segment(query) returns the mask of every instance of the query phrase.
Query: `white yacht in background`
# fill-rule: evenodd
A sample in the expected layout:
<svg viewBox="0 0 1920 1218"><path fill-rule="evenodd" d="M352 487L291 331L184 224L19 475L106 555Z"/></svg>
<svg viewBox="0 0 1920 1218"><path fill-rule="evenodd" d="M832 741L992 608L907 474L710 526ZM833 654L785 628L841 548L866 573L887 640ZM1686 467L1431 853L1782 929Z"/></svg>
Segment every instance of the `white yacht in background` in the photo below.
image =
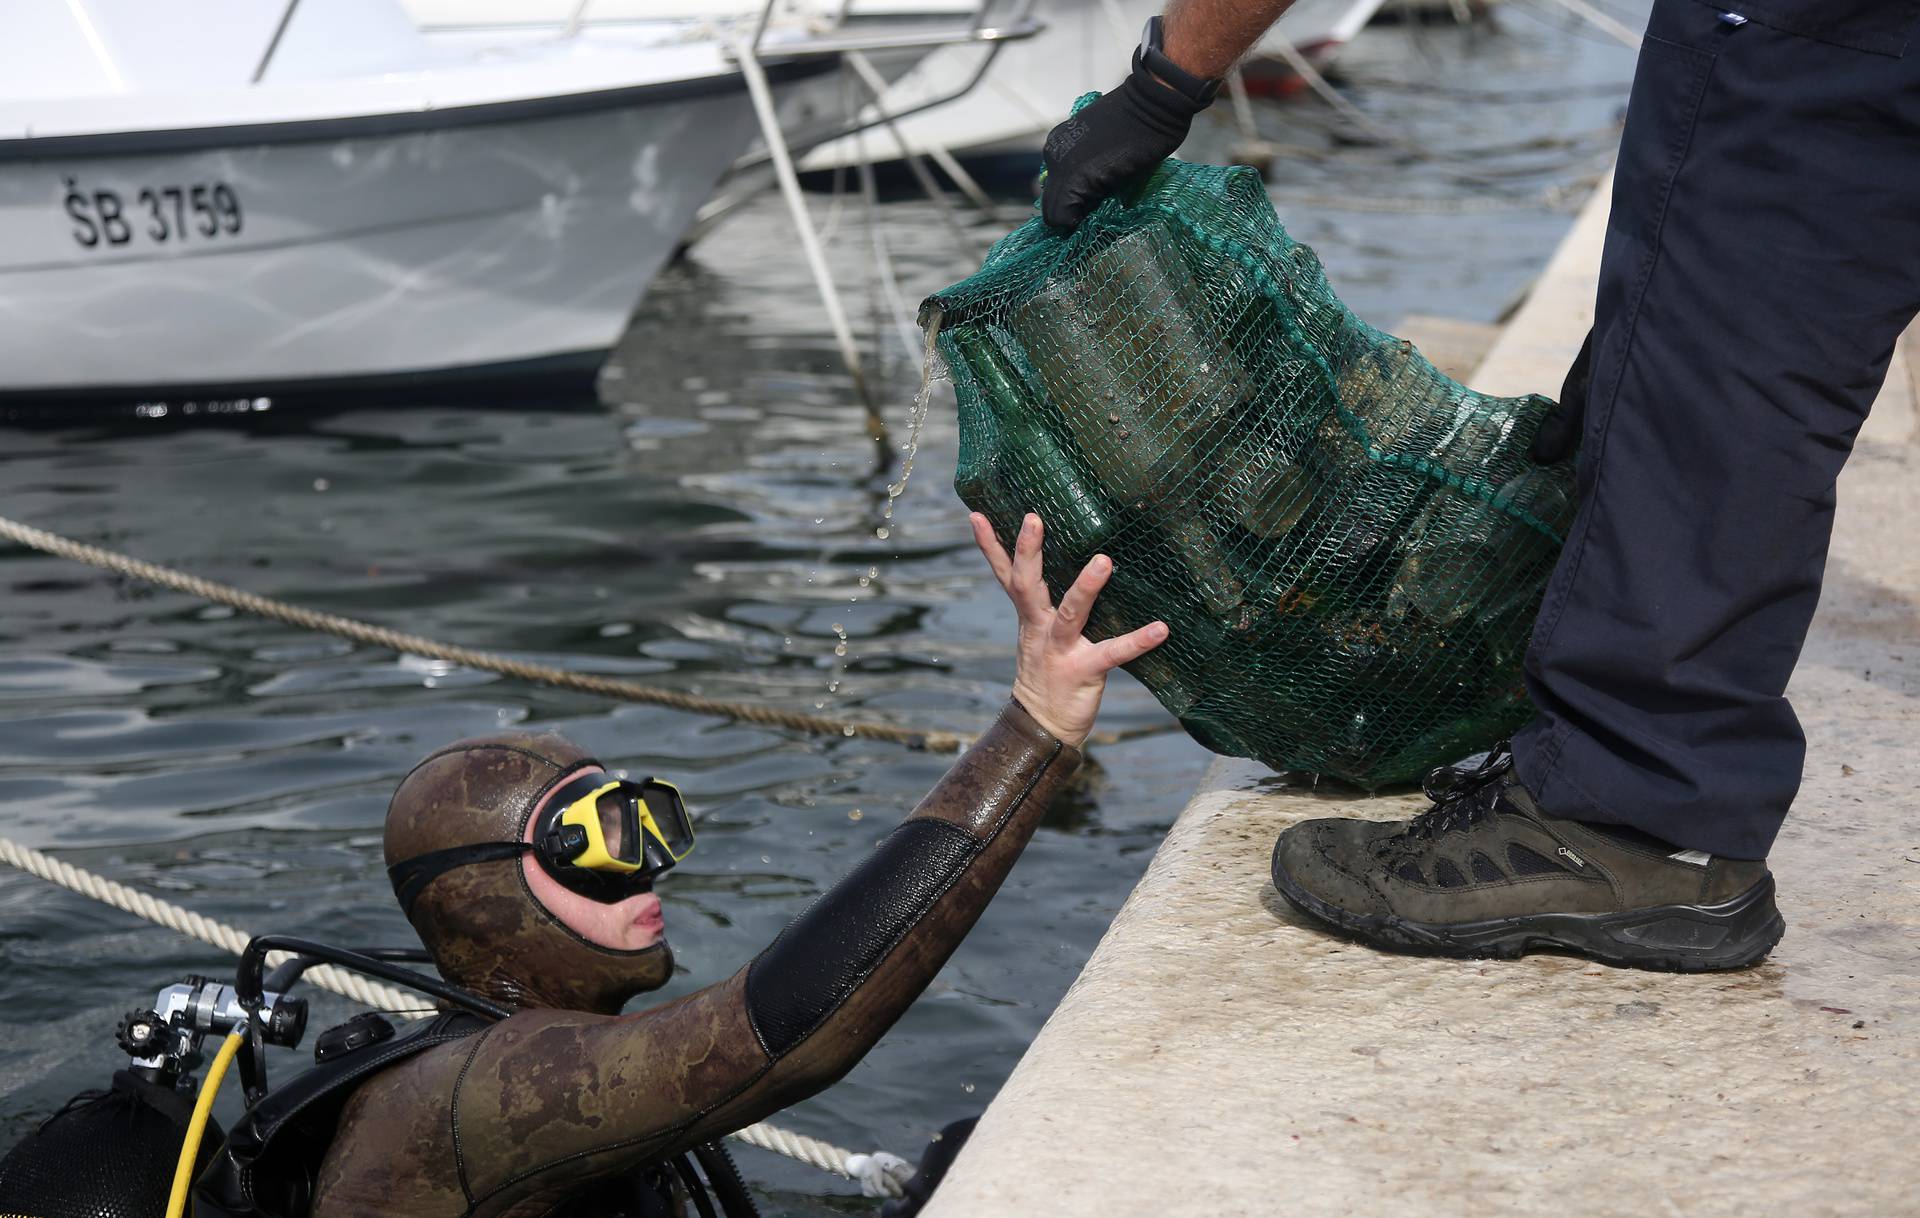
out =
<svg viewBox="0 0 1920 1218"><path fill-rule="evenodd" d="M663 22L651 36L450 41L425 37L395 0L172 0L8 0L0 9L0 403L49 405L76 398L147 403L151 411L252 409L272 398L463 380L480 389L532 375L591 374L720 178L759 134L744 78L719 31ZM839 61L768 39L759 53L776 98Z"/></svg>
<svg viewBox="0 0 1920 1218"><path fill-rule="evenodd" d="M933 53L890 87L881 104L889 113L910 115L897 124L915 153L949 153L963 161L1014 155L1024 161L1037 155L1047 132L1067 115L1074 100L1084 92L1110 89L1124 77L1147 20L1164 9L1166 0L1036 0L1032 15L1048 27L1042 36L1007 47L988 65L977 47L949 47ZM1383 0L1297 0L1256 54L1262 61L1280 52L1277 40L1284 39L1316 66L1322 66L1380 9ZM802 160L805 170L825 170L894 156L894 145L886 135L869 133L858 139L847 137L822 145ZM964 0L862 0L863 11L957 4ZM929 102L962 91L964 99L930 106ZM966 93L966 85L977 75L979 83Z"/></svg>

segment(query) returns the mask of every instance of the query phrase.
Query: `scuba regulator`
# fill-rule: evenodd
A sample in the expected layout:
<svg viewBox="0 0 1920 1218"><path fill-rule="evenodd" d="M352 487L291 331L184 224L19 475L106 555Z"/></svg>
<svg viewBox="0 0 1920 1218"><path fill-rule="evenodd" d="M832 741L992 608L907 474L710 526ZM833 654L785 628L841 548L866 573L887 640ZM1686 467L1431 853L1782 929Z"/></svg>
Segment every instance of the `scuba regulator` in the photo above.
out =
<svg viewBox="0 0 1920 1218"><path fill-rule="evenodd" d="M169 1086L201 1062L203 1040L210 1034L225 1035L250 1026L255 1013L242 1004L234 987L191 975L182 982L161 989L152 1009L131 1011L119 1024L115 1039L132 1060L129 1069L149 1081ZM265 1044L295 1049L304 1035L308 1014L307 1001L271 992L263 994L258 1009L260 1035Z"/></svg>

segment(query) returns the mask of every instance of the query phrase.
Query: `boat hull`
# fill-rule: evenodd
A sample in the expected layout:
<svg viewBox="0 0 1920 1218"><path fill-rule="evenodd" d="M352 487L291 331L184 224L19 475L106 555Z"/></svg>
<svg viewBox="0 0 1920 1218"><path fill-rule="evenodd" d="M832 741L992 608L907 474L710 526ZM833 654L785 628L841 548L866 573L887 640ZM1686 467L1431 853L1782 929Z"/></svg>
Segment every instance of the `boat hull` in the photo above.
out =
<svg viewBox="0 0 1920 1218"><path fill-rule="evenodd" d="M755 134L750 104L737 79L702 93L626 91L558 115L473 115L441 128L388 131L377 123L307 139L298 128L250 131L246 142L140 154L135 136L95 153L83 141L31 159L17 152L0 161L0 381L8 398L159 400L188 394L242 398L306 385L405 384L487 367L578 370L614 344L653 275L670 256L700 205Z"/></svg>

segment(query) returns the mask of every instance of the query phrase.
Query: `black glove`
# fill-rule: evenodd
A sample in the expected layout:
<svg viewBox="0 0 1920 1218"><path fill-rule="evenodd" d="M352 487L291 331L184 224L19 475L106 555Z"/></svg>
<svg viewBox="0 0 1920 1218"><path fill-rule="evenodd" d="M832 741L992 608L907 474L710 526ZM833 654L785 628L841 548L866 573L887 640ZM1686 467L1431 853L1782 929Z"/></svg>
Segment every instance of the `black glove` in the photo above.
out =
<svg viewBox="0 0 1920 1218"><path fill-rule="evenodd" d="M1529 456L1537 463L1550 464L1561 460L1573 453L1581 440L1587 401L1590 390L1593 334L1590 329L1565 379L1557 405L1545 418L1529 450Z"/></svg>
<svg viewBox="0 0 1920 1218"><path fill-rule="evenodd" d="M1142 52L1135 50L1131 75L1120 85L1088 105L1049 132L1043 151L1046 173L1042 190L1042 215L1048 225L1061 229L1075 229L1091 210L1116 189L1158 166L1182 144L1195 117L1206 105L1159 81L1143 65Z"/></svg>

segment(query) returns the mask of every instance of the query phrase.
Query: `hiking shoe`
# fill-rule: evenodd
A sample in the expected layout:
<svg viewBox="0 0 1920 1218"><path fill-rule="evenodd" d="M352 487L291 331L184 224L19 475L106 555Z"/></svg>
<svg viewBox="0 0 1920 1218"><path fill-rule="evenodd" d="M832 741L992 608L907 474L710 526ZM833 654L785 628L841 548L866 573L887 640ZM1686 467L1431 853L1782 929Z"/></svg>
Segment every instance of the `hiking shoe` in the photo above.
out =
<svg viewBox="0 0 1920 1218"><path fill-rule="evenodd" d="M1544 813L1512 772L1511 756L1503 744L1478 767L1442 769L1428 775L1427 791L1435 806L1410 821L1384 823L1334 817L1303 822L1282 832L1273 851L1272 874L1277 890L1302 912L1374 947L1448 956L1514 958L1536 948L1564 949L1616 966L1695 972L1743 967L1762 960L1785 932L1765 862L1727 859L1676 848L1635 831L1556 818Z"/></svg>

